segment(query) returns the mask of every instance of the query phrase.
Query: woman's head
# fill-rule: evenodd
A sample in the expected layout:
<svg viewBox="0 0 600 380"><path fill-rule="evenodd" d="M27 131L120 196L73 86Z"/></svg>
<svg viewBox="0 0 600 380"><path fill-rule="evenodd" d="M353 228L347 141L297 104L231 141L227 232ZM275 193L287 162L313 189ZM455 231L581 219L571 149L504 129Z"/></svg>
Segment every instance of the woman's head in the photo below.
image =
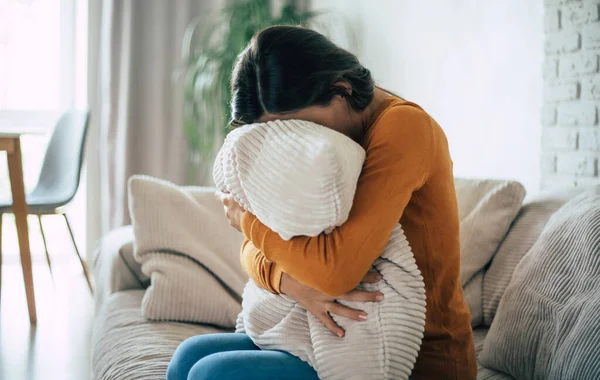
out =
<svg viewBox="0 0 600 380"><path fill-rule="evenodd" d="M362 111L370 104L374 94L374 83L369 70L362 66L354 55L339 47L322 35L312 30L299 27L285 26L275 26L263 30L254 36L245 50L240 54L232 75L232 125L239 125L276 119L292 118L312 121L337 130L341 128L340 124L346 122L352 111L356 113Z"/></svg>

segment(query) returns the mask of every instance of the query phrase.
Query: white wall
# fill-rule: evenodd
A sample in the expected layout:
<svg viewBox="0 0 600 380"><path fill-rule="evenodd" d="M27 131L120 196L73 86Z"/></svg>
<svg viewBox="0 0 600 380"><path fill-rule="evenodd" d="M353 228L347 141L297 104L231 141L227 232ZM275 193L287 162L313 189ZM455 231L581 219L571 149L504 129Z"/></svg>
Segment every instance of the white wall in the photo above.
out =
<svg viewBox="0 0 600 380"><path fill-rule="evenodd" d="M538 191L540 178L540 117L542 96L543 24L543 0L454 0L450 1L428 0L312 0L312 8L332 11L323 18L336 19L343 18L351 27L355 42L350 44L343 36L341 23L337 22L329 34L335 40L358 55L362 63L371 70L379 85L421 105L439 122L448 135L455 167L455 174L459 176L513 178L523 182L530 194Z"/></svg>

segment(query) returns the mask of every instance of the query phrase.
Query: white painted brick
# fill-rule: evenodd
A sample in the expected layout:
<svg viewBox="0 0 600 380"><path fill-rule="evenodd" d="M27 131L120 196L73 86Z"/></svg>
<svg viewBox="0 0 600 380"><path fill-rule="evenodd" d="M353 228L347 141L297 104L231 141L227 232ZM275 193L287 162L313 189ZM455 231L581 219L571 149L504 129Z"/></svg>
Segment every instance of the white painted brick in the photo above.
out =
<svg viewBox="0 0 600 380"><path fill-rule="evenodd" d="M542 178L542 183L541 185L543 190L564 189L565 187L570 188L577 186L576 177L567 175L554 174L552 175L544 175Z"/></svg>
<svg viewBox="0 0 600 380"><path fill-rule="evenodd" d="M591 151L600 152L600 129L596 127L592 128L584 128L580 130L579 135L579 151Z"/></svg>
<svg viewBox="0 0 600 380"><path fill-rule="evenodd" d="M545 47L545 52L550 54L554 53L569 52L577 51L580 47L580 36L578 32L574 31L561 31L557 32L546 34Z"/></svg>
<svg viewBox="0 0 600 380"><path fill-rule="evenodd" d="M569 3L577 3L583 1L581 0L545 0L545 5L549 6L554 5Z"/></svg>
<svg viewBox="0 0 600 380"><path fill-rule="evenodd" d="M560 29L560 13L557 7L546 8L544 15L544 31L549 32L556 31Z"/></svg>
<svg viewBox="0 0 600 380"><path fill-rule="evenodd" d="M556 155L553 153L543 153L541 157L541 169L542 173L555 173L556 171Z"/></svg>
<svg viewBox="0 0 600 380"><path fill-rule="evenodd" d="M555 127L553 128L546 128L543 133L543 143L544 148L567 150L573 150L573 151L577 149L577 143L578 131L572 128L563 128Z"/></svg>
<svg viewBox="0 0 600 380"><path fill-rule="evenodd" d="M541 119L542 125L554 125L556 122L556 108L552 105L544 105L542 109L542 115Z"/></svg>
<svg viewBox="0 0 600 380"><path fill-rule="evenodd" d="M547 57L544 62L543 65L543 77L547 79L553 79L557 77L558 75L558 60L556 59L549 58Z"/></svg>
<svg viewBox="0 0 600 380"><path fill-rule="evenodd" d="M553 102L565 100L574 100L578 99L579 95L579 83L574 81L569 82L551 84L546 86L544 90L544 96L546 101Z"/></svg>
<svg viewBox="0 0 600 380"><path fill-rule="evenodd" d="M559 64L560 77L574 77L583 74L598 73L598 55L593 53L583 52L584 53L568 54L570 55L561 56Z"/></svg>
<svg viewBox="0 0 600 380"><path fill-rule="evenodd" d="M596 76L586 79L581 82L581 98L585 100L596 100L600 99L600 76Z"/></svg>
<svg viewBox="0 0 600 380"><path fill-rule="evenodd" d="M600 48L600 23L596 22L591 24L585 25L582 30L583 40L583 46L585 49L596 48Z"/></svg>
<svg viewBox="0 0 600 380"><path fill-rule="evenodd" d="M558 114L557 119L559 124L572 125L592 125L596 123L596 108L595 104L586 102L571 102L567 103L559 104L558 109Z"/></svg>
<svg viewBox="0 0 600 380"><path fill-rule="evenodd" d="M597 177L580 177L576 178L575 183L576 181L576 187L587 188L600 185L600 177L595 176Z"/></svg>
<svg viewBox="0 0 600 380"><path fill-rule="evenodd" d="M560 12L561 16L560 26L563 28L573 28L590 22L597 21L599 17L598 4L587 2L582 3L577 3L564 6Z"/></svg>
<svg viewBox="0 0 600 380"><path fill-rule="evenodd" d="M568 174L578 176L585 176L590 177L596 175L596 157L574 154L565 153L557 155L557 172L563 174Z"/></svg>

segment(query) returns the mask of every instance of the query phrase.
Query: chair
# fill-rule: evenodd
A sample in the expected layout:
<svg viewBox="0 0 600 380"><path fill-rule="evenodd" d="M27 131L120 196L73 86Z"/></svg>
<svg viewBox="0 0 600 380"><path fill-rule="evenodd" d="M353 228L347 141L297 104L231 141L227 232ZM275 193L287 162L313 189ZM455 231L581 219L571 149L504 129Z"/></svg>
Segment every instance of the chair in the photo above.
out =
<svg viewBox="0 0 600 380"><path fill-rule="evenodd" d="M34 190L26 196L29 214L38 216L39 225L41 232L47 260L51 273L52 269L48 248L42 222L42 215L63 215L73 244L81 265L90 290L93 294L93 289L85 262L82 258L76 243L64 206L68 205L76 194L80 181L85 142L89 123L89 111L84 110L65 112L59 120L49 142L44 158L38 182ZM2 233L2 217L4 213L11 213L12 201L0 201L0 237Z"/></svg>

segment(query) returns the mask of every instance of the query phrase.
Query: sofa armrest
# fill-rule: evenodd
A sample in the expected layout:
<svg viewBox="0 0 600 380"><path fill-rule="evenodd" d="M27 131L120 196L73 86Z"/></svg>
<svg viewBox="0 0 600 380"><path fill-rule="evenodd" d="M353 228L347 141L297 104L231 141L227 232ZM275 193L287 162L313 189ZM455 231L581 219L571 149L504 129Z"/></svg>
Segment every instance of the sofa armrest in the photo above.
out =
<svg viewBox="0 0 600 380"><path fill-rule="evenodd" d="M132 226L125 226L112 231L100 239L94 253L93 267L95 282L95 302L96 310L99 310L110 295L119 291L133 289L144 289L149 286L150 281L149 277L143 274L141 270L141 266L134 258L134 238Z"/></svg>

